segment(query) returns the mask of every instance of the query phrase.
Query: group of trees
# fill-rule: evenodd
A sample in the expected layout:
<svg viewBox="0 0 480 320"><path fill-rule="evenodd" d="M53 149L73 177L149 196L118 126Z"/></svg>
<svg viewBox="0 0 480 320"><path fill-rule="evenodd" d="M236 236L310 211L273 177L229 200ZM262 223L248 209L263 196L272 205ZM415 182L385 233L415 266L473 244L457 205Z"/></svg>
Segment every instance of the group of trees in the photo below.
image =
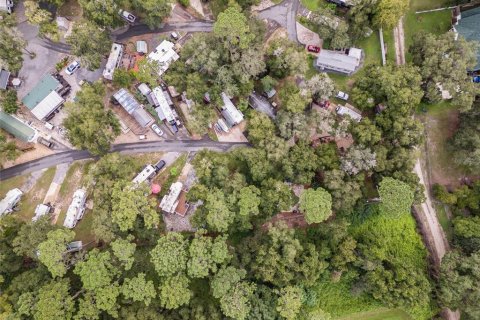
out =
<svg viewBox="0 0 480 320"><path fill-rule="evenodd" d="M20 70L23 62L22 52L26 45L26 41L23 39L21 34L16 27L15 15L10 15L3 11L0 11L0 46L3 50L0 50L0 67L15 73Z"/></svg>
<svg viewBox="0 0 480 320"><path fill-rule="evenodd" d="M120 125L112 110L106 110L104 106L104 101L105 89L103 83L98 82L84 85L76 97L76 102L70 103L67 107L68 116L64 120L63 124L67 130L67 136L70 142L75 146L80 148L89 150L93 155L100 155L106 153L110 148L111 143L120 133Z"/></svg>

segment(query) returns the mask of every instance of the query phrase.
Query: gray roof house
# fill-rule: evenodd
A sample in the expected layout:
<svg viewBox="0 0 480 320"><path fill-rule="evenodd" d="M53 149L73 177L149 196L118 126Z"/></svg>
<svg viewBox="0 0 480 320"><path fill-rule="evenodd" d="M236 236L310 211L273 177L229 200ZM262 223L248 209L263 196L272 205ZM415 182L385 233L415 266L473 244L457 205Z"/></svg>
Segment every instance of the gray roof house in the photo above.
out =
<svg viewBox="0 0 480 320"><path fill-rule="evenodd" d="M148 126L149 124L153 122L153 118L149 114L143 107L134 97L131 93L126 90L127 89L122 88L113 95L113 96L118 102L125 110L129 114L134 117L137 122L144 128Z"/></svg>
<svg viewBox="0 0 480 320"><path fill-rule="evenodd" d="M238 124L243 121L244 117L241 111L238 110L227 95L223 92L220 94L224 104L222 108L221 113L225 119L228 125L228 126L232 127Z"/></svg>
<svg viewBox="0 0 480 320"><path fill-rule="evenodd" d="M316 68L321 71L326 72L335 72L350 75L357 71L360 67L363 53L361 49L353 48L348 49L348 54L343 52L337 51L326 50L322 49L318 55L315 64Z"/></svg>
<svg viewBox="0 0 480 320"><path fill-rule="evenodd" d="M456 23L453 27L453 31L458 35L463 36L466 40L471 41L475 41L480 42L480 7L475 7L477 8L461 11L460 15L456 17ZM480 46L477 50L477 63L475 67L470 71L475 71L480 70Z"/></svg>

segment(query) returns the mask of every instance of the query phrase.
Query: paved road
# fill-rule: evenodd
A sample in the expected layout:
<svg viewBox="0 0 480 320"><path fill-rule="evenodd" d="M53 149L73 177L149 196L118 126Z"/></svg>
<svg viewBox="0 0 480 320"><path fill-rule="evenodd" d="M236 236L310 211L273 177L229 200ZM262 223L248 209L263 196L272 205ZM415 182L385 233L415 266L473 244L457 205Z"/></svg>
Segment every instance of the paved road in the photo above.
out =
<svg viewBox="0 0 480 320"><path fill-rule="evenodd" d="M248 146L248 143L237 143L217 142L206 140L198 140L182 141L168 140L166 141L144 142L113 145L111 152L119 152L123 154L129 154L160 151L171 152L198 151L204 149L209 149L224 152L236 146ZM25 174L51 167L64 163L70 163L77 160L88 159L93 157L87 150L71 150L44 157L5 169L0 171L0 181L8 179L16 176Z"/></svg>
<svg viewBox="0 0 480 320"><path fill-rule="evenodd" d="M277 22L283 27L287 29L289 39L293 41L298 42L296 25L296 16L300 6L299 0L284 0L284 1L274 6L268 8L259 12L258 17L262 19L268 19L273 20Z"/></svg>
<svg viewBox="0 0 480 320"><path fill-rule="evenodd" d="M175 22L164 24L160 28L150 29L147 25L143 24L134 25L127 30L119 34L112 33L113 41L119 41L135 36L143 35L144 34L159 33L175 31L194 32L211 32L213 28L213 22L209 21L193 21L189 22Z"/></svg>

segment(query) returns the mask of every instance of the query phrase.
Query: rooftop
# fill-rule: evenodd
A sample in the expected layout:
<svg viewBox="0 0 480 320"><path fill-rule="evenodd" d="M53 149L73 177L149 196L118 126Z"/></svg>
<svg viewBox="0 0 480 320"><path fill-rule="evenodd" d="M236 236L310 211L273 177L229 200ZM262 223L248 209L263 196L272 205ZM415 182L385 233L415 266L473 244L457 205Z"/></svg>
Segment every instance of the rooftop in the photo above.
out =
<svg viewBox="0 0 480 320"><path fill-rule="evenodd" d="M171 108L167 100L163 91L160 87L157 87L153 89L153 92L152 97L155 104L155 106L158 111L159 108L161 112L156 112L159 113L159 117L163 120L161 116L161 115L169 122L175 121L175 117Z"/></svg>
<svg viewBox="0 0 480 320"><path fill-rule="evenodd" d="M11 134L17 138L26 142L31 142L34 138L36 133L34 129L22 122L16 118L0 110L0 127Z"/></svg>
<svg viewBox="0 0 480 320"><path fill-rule="evenodd" d="M144 182L148 179L156 172L155 168L151 165L148 165L131 181L135 184L140 184Z"/></svg>
<svg viewBox="0 0 480 320"><path fill-rule="evenodd" d="M159 75L162 75L168 68L171 63L179 59L179 55L173 50L174 43L164 40L157 46L155 50L148 55L148 59L159 62L160 66Z"/></svg>
<svg viewBox="0 0 480 320"><path fill-rule="evenodd" d="M171 186L169 190L169 193L163 197L160 203L159 207L164 211L170 213L174 213L177 206L178 202L177 200L182 190L183 186L184 185L180 182L176 182L171 185Z"/></svg>
<svg viewBox="0 0 480 320"><path fill-rule="evenodd" d="M316 62L316 66L323 70L323 69L349 74L351 74L357 70L360 65L362 50L355 48L349 48L349 54L337 51L326 50L322 49L318 55Z"/></svg>
<svg viewBox="0 0 480 320"><path fill-rule="evenodd" d="M340 115L347 115L359 123L362 118L360 111L356 110L354 107L347 103L345 106L343 106L339 105L337 108L337 114Z"/></svg>
<svg viewBox="0 0 480 320"><path fill-rule="evenodd" d="M64 227L71 228L75 227L76 223L83 215L86 199L86 191L82 189L77 189L74 194L72 201L67 211L66 217L63 225Z"/></svg>
<svg viewBox="0 0 480 320"><path fill-rule="evenodd" d="M106 64L105 68L103 72L103 76L105 79L112 80L115 68L117 68L121 60L121 59L123 52L123 47L122 45L117 43L113 43L112 46L111 51Z"/></svg>
<svg viewBox="0 0 480 320"><path fill-rule="evenodd" d="M66 101L55 91L51 91L46 97L37 104L37 106L32 109L31 110L33 114L37 119L42 120L54 111L62 104Z"/></svg>
<svg viewBox="0 0 480 320"><path fill-rule="evenodd" d="M475 8L461 12L461 19L457 22L459 23L455 26L455 30L468 41L480 41L480 7ZM477 64L473 70L480 70L480 48L477 48Z"/></svg>
<svg viewBox="0 0 480 320"><path fill-rule="evenodd" d="M242 113L235 106L227 95L223 92L222 91L221 96L223 101L222 114L225 118L225 119L230 126L233 126L243 121L244 117Z"/></svg>
<svg viewBox="0 0 480 320"><path fill-rule="evenodd" d="M56 90L57 88L61 86L60 82L56 78L49 74L45 74L33 89L23 98L22 102L26 106L31 110L34 108L52 92Z"/></svg>
<svg viewBox="0 0 480 320"><path fill-rule="evenodd" d="M143 127L145 127L154 120L152 118L143 108L143 107L135 98L130 92L123 88L122 88L113 95L113 96L128 113L133 116L138 123Z"/></svg>
<svg viewBox="0 0 480 320"><path fill-rule="evenodd" d="M23 193L20 189L16 188L7 192L7 193L4 199L0 201L0 217L6 213L9 213L18 202Z"/></svg>

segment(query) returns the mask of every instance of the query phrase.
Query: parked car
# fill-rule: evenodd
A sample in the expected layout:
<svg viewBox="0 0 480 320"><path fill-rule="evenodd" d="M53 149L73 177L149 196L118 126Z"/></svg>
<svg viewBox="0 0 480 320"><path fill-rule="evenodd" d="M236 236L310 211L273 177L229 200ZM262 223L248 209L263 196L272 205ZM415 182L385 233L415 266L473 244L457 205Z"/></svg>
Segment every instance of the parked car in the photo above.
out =
<svg viewBox="0 0 480 320"><path fill-rule="evenodd" d="M474 83L480 83L480 76L474 76L472 80Z"/></svg>
<svg viewBox="0 0 480 320"><path fill-rule="evenodd" d="M164 168L166 164L164 160L159 160L155 165L156 171L158 172L163 168Z"/></svg>
<svg viewBox="0 0 480 320"><path fill-rule="evenodd" d="M317 46L313 45L309 45L308 44L307 49L309 52L318 53L320 52L321 48Z"/></svg>
<svg viewBox="0 0 480 320"><path fill-rule="evenodd" d="M73 62L69 64L65 70L65 73L69 75L71 75L77 70L80 68L80 63L77 61L73 61Z"/></svg>
<svg viewBox="0 0 480 320"><path fill-rule="evenodd" d="M179 37L178 33L174 32L172 32L170 36L171 36L172 39L177 40L179 39Z"/></svg>
<svg viewBox="0 0 480 320"><path fill-rule="evenodd" d="M343 99L341 100L347 101L349 99L349 95L347 93L340 91L336 94L336 98Z"/></svg>
<svg viewBox="0 0 480 320"><path fill-rule="evenodd" d="M51 149L54 147L54 144L50 141L44 138L40 137L38 137L37 142Z"/></svg>
<svg viewBox="0 0 480 320"><path fill-rule="evenodd" d="M153 124L151 127L154 132L159 136L163 136L164 133L157 124Z"/></svg>
<svg viewBox="0 0 480 320"><path fill-rule="evenodd" d="M130 23L134 23L136 19L136 16L122 9L119 10L119 15L125 20Z"/></svg>
<svg viewBox="0 0 480 320"><path fill-rule="evenodd" d="M139 140L145 140L147 138L146 135L139 135Z"/></svg>

